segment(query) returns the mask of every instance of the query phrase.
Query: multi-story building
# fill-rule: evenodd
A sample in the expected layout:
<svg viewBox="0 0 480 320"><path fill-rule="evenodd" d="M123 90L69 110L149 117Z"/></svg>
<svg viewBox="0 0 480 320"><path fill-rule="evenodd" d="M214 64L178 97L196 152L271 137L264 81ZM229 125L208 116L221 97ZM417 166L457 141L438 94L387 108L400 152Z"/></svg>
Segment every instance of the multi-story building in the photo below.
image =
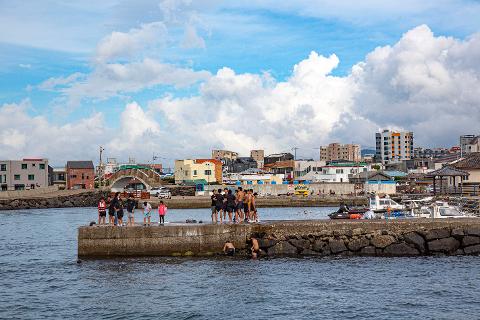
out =
<svg viewBox="0 0 480 320"><path fill-rule="evenodd" d="M440 158L451 153L450 149L446 148L427 148L418 147L414 148L414 158L418 159L429 158Z"/></svg>
<svg viewBox="0 0 480 320"><path fill-rule="evenodd" d="M480 136L470 135L464 135L460 136L460 149L461 155L462 157L471 153L476 152L480 152Z"/></svg>
<svg viewBox="0 0 480 320"><path fill-rule="evenodd" d="M52 169L51 175L50 180L51 178L51 184L57 186L62 189L64 189L66 186L66 171L65 167L57 167Z"/></svg>
<svg viewBox="0 0 480 320"><path fill-rule="evenodd" d="M376 158L384 164L388 163L397 162L404 160L409 160L413 158L413 132L397 132L388 130L384 130L381 132L376 134Z"/></svg>
<svg viewBox="0 0 480 320"><path fill-rule="evenodd" d="M244 185L251 185L272 184L282 184L284 178L284 174L278 174L267 172L263 170L256 168L251 168L239 173L233 173L228 175L228 181L232 183Z"/></svg>
<svg viewBox="0 0 480 320"><path fill-rule="evenodd" d="M0 160L0 190L3 191L32 189L46 187L49 185L49 174L48 159L24 159L22 160Z"/></svg>
<svg viewBox="0 0 480 320"><path fill-rule="evenodd" d="M327 146L320 146L320 160L329 162L330 161L344 160L357 162L361 160L361 156L360 145L356 144L346 144L332 143Z"/></svg>
<svg viewBox="0 0 480 320"><path fill-rule="evenodd" d="M94 189L95 185L94 186L95 172L95 168L92 161L68 161L66 167L66 178L67 176L66 185L67 189Z"/></svg>
<svg viewBox="0 0 480 320"><path fill-rule="evenodd" d="M315 175L322 172L322 167L326 165L326 161L303 160L294 160L294 180L315 180Z"/></svg>
<svg viewBox="0 0 480 320"><path fill-rule="evenodd" d="M294 160L294 156L290 153L281 153L277 154L272 154L264 157L264 164L265 166L271 164L276 163L274 162L287 161Z"/></svg>
<svg viewBox="0 0 480 320"><path fill-rule="evenodd" d="M215 159L186 159L182 160L175 160L175 184L199 184L222 183L222 161Z"/></svg>
<svg viewBox="0 0 480 320"><path fill-rule="evenodd" d="M235 160L237 159L239 154L236 152L231 151L227 150L212 150L212 159L222 160L223 159Z"/></svg>
<svg viewBox="0 0 480 320"><path fill-rule="evenodd" d="M264 164L264 156L265 158L264 150L251 150L250 154L251 155L249 156L255 160L257 164L257 168L263 168Z"/></svg>
<svg viewBox="0 0 480 320"><path fill-rule="evenodd" d="M333 163L326 165L321 168L321 171L314 175L312 180L316 182L349 182L349 177L356 174L369 171L370 168L368 164L364 163L346 162L340 162L336 163Z"/></svg>

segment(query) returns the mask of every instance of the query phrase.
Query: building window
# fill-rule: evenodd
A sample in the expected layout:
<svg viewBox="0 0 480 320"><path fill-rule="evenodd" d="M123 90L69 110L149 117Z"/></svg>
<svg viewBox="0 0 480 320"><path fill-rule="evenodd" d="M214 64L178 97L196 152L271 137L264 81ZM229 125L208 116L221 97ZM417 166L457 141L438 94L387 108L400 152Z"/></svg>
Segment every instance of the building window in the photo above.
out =
<svg viewBox="0 0 480 320"><path fill-rule="evenodd" d="M14 180L20 180L20 175L16 174L15 176L14 174Z"/></svg>
<svg viewBox="0 0 480 320"><path fill-rule="evenodd" d="M27 169L27 164L21 164L21 169Z"/></svg>
<svg viewBox="0 0 480 320"><path fill-rule="evenodd" d="M1 164L0 167L0 171L6 171L6 169L7 165L5 164Z"/></svg>
<svg viewBox="0 0 480 320"><path fill-rule="evenodd" d="M36 167L36 164L34 163L33 162L32 167Z"/></svg>
<svg viewBox="0 0 480 320"><path fill-rule="evenodd" d="M197 170L193 170L193 175L196 176L197 174Z"/></svg>
<svg viewBox="0 0 480 320"><path fill-rule="evenodd" d="M212 172L211 170L205 170L205 175L210 176Z"/></svg>
<svg viewBox="0 0 480 320"><path fill-rule="evenodd" d="M83 172L82 174L82 180L86 179L85 178L85 176Z"/></svg>
<svg viewBox="0 0 480 320"><path fill-rule="evenodd" d="M45 168L45 164L40 164L39 167L39 169L44 170Z"/></svg>
<svg viewBox="0 0 480 320"><path fill-rule="evenodd" d="M70 178L77 178L77 175L70 175Z"/></svg>
<svg viewBox="0 0 480 320"><path fill-rule="evenodd" d="M28 176L28 180L31 181L35 179L34 175L33 174L29 174Z"/></svg>

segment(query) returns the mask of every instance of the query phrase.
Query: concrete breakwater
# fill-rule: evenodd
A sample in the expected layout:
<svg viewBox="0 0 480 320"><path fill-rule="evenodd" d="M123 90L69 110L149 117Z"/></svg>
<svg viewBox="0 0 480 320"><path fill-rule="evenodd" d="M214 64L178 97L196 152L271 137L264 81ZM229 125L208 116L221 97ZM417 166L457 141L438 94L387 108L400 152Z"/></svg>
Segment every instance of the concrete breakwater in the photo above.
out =
<svg viewBox="0 0 480 320"><path fill-rule="evenodd" d="M467 255L480 253L480 219L444 219L440 220L412 219L413 220L381 221L275 221L258 224L238 225L185 224L145 227L80 227L78 234L78 256L82 258L144 256L209 256L221 253L224 242L228 240L232 241L240 254L247 255L250 244L248 240L251 236L258 239L262 255L271 257L282 256L403 256L438 255Z"/></svg>
<svg viewBox="0 0 480 320"><path fill-rule="evenodd" d="M49 208L87 207L96 207L101 196L107 196L108 192L97 190L91 191L67 192L58 191L52 194L45 195L34 197L23 197L4 199L0 199L0 210L32 209Z"/></svg>

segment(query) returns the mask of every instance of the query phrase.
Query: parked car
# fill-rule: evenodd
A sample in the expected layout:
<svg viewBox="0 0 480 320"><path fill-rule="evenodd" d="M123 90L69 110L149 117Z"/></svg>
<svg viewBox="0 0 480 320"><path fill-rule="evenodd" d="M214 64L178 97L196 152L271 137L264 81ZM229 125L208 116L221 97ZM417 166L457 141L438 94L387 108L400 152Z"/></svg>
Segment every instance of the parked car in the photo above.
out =
<svg viewBox="0 0 480 320"><path fill-rule="evenodd" d="M170 199L171 198L171 194L170 190L164 187L155 187L149 190L150 196L154 196L160 198Z"/></svg>

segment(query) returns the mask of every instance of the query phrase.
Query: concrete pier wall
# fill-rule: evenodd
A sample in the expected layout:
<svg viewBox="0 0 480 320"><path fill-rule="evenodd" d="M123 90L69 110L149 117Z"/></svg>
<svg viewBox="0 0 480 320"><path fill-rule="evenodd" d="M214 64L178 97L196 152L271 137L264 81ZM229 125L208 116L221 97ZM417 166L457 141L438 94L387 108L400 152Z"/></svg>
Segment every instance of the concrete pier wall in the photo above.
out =
<svg viewBox="0 0 480 320"><path fill-rule="evenodd" d="M221 253L225 240L232 240L240 254L247 254L248 240L252 236L259 240L262 256L294 256L303 255L326 256L334 255L393 256L446 255L480 254L480 219L444 219L440 220L412 219L413 220L380 221L279 221L248 225L224 225L194 224L141 227L80 227L78 237L78 256L82 258L142 256L207 256Z"/></svg>

